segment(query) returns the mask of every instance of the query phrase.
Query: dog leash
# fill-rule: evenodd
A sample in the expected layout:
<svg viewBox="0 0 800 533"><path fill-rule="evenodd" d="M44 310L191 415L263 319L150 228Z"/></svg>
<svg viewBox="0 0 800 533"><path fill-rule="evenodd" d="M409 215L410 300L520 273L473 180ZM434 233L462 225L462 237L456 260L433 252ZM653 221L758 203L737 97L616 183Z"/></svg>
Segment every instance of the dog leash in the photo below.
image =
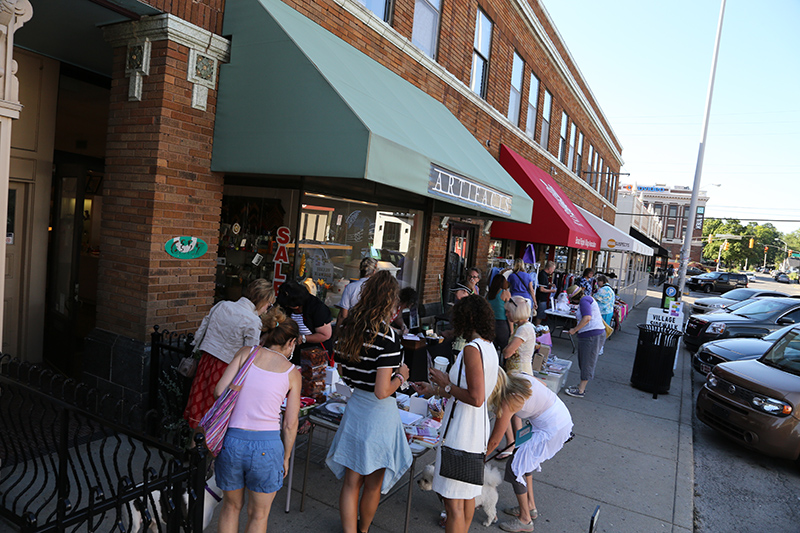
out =
<svg viewBox="0 0 800 533"><path fill-rule="evenodd" d="M501 454L506 452L511 449L515 448L515 443L511 443L505 448L501 450L496 451L496 452L493 456L489 457L484 460L484 463L488 463L490 461L495 459Z"/></svg>

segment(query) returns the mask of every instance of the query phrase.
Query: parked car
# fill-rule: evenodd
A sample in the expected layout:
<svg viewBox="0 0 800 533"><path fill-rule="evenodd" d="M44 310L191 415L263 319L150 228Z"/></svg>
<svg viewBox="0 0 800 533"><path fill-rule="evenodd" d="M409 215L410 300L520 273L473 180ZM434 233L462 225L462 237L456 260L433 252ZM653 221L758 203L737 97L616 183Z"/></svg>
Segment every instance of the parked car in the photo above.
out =
<svg viewBox="0 0 800 533"><path fill-rule="evenodd" d="M775 280L779 283L787 283L787 284L791 283L791 281L789 277L786 273L781 273L776 276Z"/></svg>
<svg viewBox="0 0 800 533"><path fill-rule="evenodd" d="M690 266L687 268L686 275L689 276L694 276L706 273L706 271L700 268L694 266Z"/></svg>
<svg viewBox="0 0 800 533"><path fill-rule="evenodd" d="M773 273L771 274L774 280L776 280L778 279L776 278L782 274L786 274L780 270L777 269L771 272Z"/></svg>
<svg viewBox="0 0 800 533"><path fill-rule="evenodd" d="M800 327L795 327L785 334L759 359L722 363L713 368L698 396L696 407L697 416L701 421L744 446L772 456L794 460L800 465L800 415L797 410L800 403Z"/></svg>
<svg viewBox="0 0 800 533"><path fill-rule="evenodd" d="M687 324L684 339L685 344L690 351L696 352L702 344L716 339L736 337L761 337L785 326L800 322L800 298L785 298L768 297L758 299L730 313L712 313L691 316Z"/></svg>
<svg viewBox="0 0 800 533"><path fill-rule="evenodd" d="M731 361L758 359L779 339L797 325L789 325L775 331L761 338L751 338L743 337L723 339L706 343L702 345L692 359L693 369L704 375L708 374L715 365Z"/></svg>
<svg viewBox="0 0 800 533"><path fill-rule="evenodd" d="M748 282L747 277L743 274L723 272L711 272L691 277L686 283L691 290L696 290L708 293L713 292L718 292L723 293L736 288L748 286Z"/></svg>
<svg viewBox="0 0 800 533"><path fill-rule="evenodd" d="M748 280L748 282L757 282L756 276L754 272L743 272L747 278Z"/></svg>
<svg viewBox="0 0 800 533"><path fill-rule="evenodd" d="M751 298L764 296L785 297L789 295L780 292L760 289L740 288L725 293L724 296L701 298L696 300L692 305L692 314L700 314L727 307L735 302L747 300Z"/></svg>

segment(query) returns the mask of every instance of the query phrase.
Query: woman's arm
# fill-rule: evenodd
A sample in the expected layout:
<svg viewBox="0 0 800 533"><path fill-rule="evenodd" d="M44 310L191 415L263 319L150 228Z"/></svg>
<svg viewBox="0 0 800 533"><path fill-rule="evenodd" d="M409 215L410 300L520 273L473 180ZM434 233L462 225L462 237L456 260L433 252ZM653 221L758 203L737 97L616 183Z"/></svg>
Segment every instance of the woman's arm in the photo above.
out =
<svg viewBox="0 0 800 533"><path fill-rule="evenodd" d="M514 336L511 340L507 346L503 350L503 355L504 359L508 359L510 357L521 347L524 342L522 338Z"/></svg>
<svg viewBox="0 0 800 533"><path fill-rule="evenodd" d="M289 382L290 386L287 398L287 402L283 417L282 432L282 439L284 447L284 477L289 473L289 463L294 443L296 439L299 422L299 414L301 394L302 381L300 373L296 368L289 373Z"/></svg>
<svg viewBox="0 0 800 533"><path fill-rule="evenodd" d="M252 347L242 347L236 354L222 375L214 390L214 395L215 399L222 395L222 394L232 382L240 368L252 349Z"/></svg>
<svg viewBox="0 0 800 533"><path fill-rule="evenodd" d="M511 294L509 289L501 289L500 293L500 297L501 301L506 302L508 302L511 298Z"/></svg>
<svg viewBox="0 0 800 533"><path fill-rule="evenodd" d="M328 340L332 334L332 328L330 323L327 323L314 329L316 331L310 335L306 335L305 342L308 343L321 343Z"/></svg>
<svg viewBox="0 0 800 533"><path fill-rule="evenodd" d="M575 327L574 327L567 331L571 336L579 331L591 321L591 315L584 315Z"/></svg>
<svg viewBox="0 0 800 533"><path fill-rule="evenodd" d="M395 369L391 368L380 368L377 370L374 394L379 399L385 399L398 390L402 383L408 380L409 370L406 364L402 364L397 369L397 374L401 375L403 379L396 377L392 377L395 373Z"/></svg>
<svg viewBox="0 0 800 533"><path fill-rule="evenodd" d="M460 387L453 383L451 383L448 375L436 369L430 369L430 373L432 381L440 386L443 392L447 385L451 385L450 395L458 400L474 407L478 407L482 406L485 400L485 385L482 359L479 349L470 345L464 347L464 353L463 358L467 383L465 387Z"/></svg>
<svg viewBox="0 0 800 533"><path fill-rule="evenodd" d="M505 402L503 403L501 412L502 412L501 416L496 418L494 427L488 441L486 454L488 455L498 446L504 435L511 419L514 413Z"/></svg>

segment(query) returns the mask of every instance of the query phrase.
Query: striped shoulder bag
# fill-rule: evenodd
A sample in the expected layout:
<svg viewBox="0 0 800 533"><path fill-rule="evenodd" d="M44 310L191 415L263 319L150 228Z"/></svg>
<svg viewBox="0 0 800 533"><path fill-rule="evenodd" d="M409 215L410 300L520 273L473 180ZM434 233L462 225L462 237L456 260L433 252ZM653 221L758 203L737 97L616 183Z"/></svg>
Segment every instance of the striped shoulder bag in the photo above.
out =
<svg viewBox="0 0 800 533"><path fill-rule="evenodd" d="M198 426L205 435L205 444L214 457L218 455L221 449L228 426L230 418L247 373L260 346L254 346L249 356L236 375L231 383L203 417Z"/></svg>

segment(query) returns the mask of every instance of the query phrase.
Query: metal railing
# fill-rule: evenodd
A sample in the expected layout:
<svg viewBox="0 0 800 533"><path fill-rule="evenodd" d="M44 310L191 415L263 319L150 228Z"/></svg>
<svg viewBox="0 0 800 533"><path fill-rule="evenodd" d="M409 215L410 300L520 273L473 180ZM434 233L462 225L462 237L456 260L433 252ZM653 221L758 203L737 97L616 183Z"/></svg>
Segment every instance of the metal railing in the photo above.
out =
<svg viewBox="0 0 800 533"><path fill-rule="evenodd" d="M192 356L194 349L192 344L194 337L192 333L187 334L171 332L165 328L162 332L157 324L151 334L151 344L149 378L149 399L148 408L156 411L171 425L176 428L182 424L182 415L188 401L190 391L193 378L182 375L177 370L180 363L183 358Z"/></svg>
<svg viewBox="0 0 800 533"><path fill-rule="evenodd" d="M45 369L0 355L0 508L0 530L4 519L13 528L26 533L53 532L137 531L142 527L163 532L202 532L206 457L201 435L197 447L185 448L191 434L186 426L170 431L156 411L146 411L121 399L98 395L96 390Z"/></svg>

